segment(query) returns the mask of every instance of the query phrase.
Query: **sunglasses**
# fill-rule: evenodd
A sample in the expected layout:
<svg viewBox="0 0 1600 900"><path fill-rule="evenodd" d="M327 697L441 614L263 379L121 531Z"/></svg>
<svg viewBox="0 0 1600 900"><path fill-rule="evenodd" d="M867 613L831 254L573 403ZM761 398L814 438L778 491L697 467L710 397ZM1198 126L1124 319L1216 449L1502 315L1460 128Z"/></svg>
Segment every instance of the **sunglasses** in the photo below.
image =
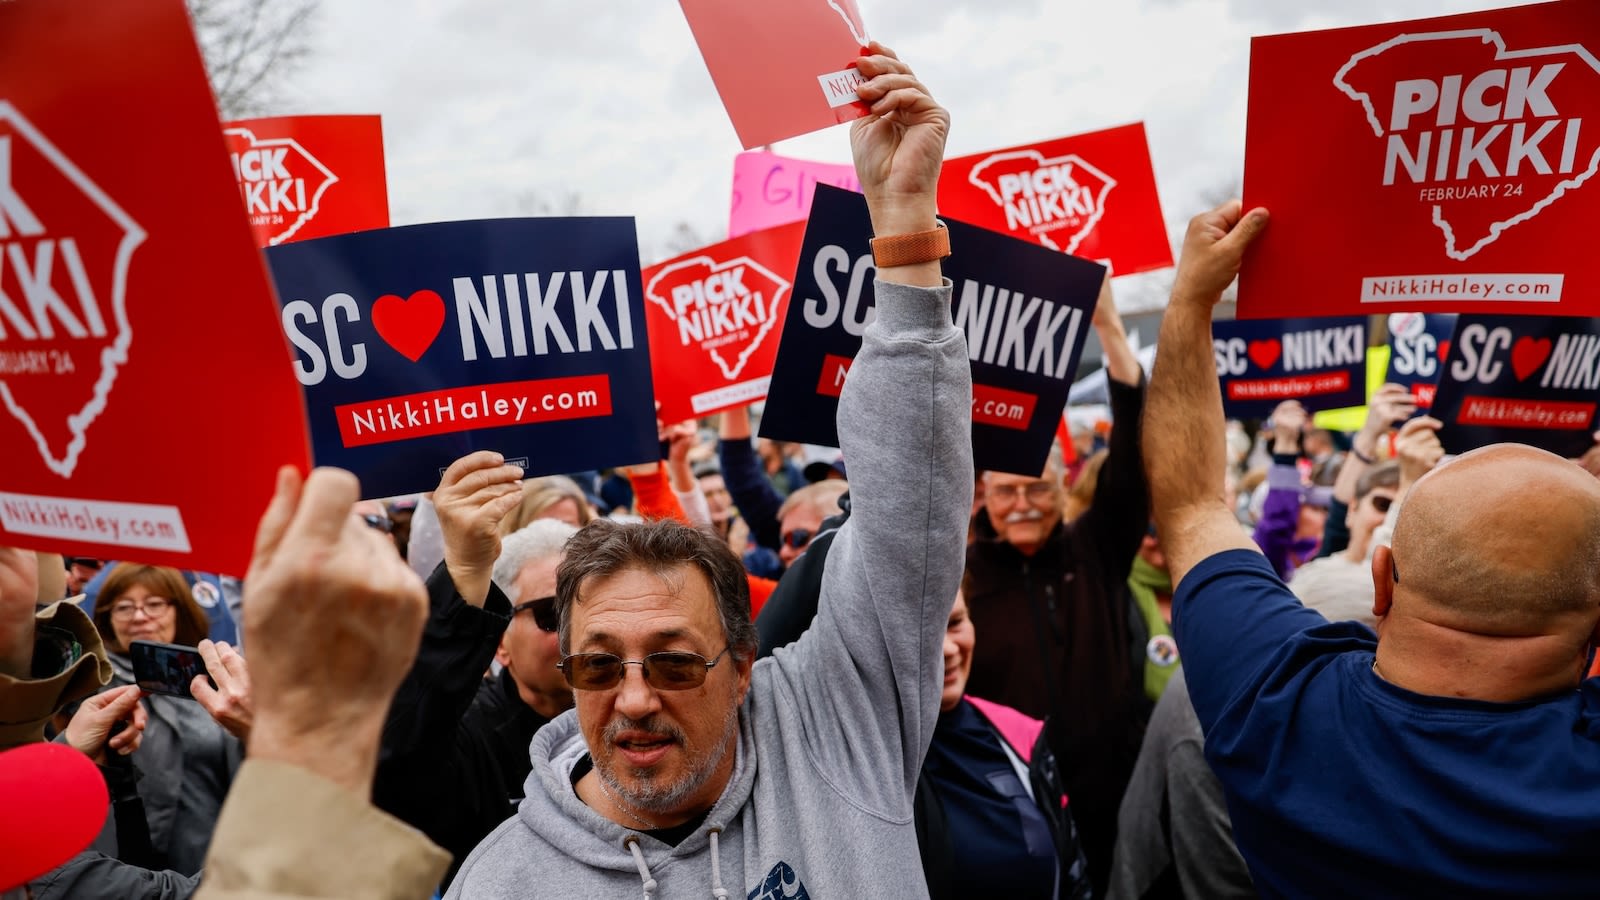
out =
<svg viewBox="0 0 1600 900"><path fill-rule="evenodd" d="M1369 499L1374 509L1381 514L1387 514L1393 503L1393 499L1387 496L1375 495L1369 495Z"/></svg>
<svg viewBox="0 0 1600 900"><path fill-rule="evenodd" d="M801 550L807 547L814 536L812 530L801 528L797 528L781 536L781 540L783 544L794 550Z"/></svg>
<svg viewBox="0 0 1600 900"><path fill-rule="evenodd" d="M512 617L524 611L530 611L537 627L545 632L554 633L558 630L559 621L555 606L555 596L548 596L518 604L512 608Z"/></svg>
<svg viewBox="0 0 1600 900"><path fill-rule="evenodd" d="M656 690L677 691L697 688L705 682L709 672L731 648L726 646L715 658L708 660L699 654L685 651L664 651L648 654L641 660L625 660L611 653L586 653L569 655L557 664L572 689L598 691L611 689L621 682L627 665L638 665L647 683Z"/></svg>
<svg viewBox="0 0 1600 900"><path fill-rule="evenodd" d="M386 534L391 534L393 530L393 522L387 515L375 513L366 513L359 516L362 521L370 527Z"/></svg>

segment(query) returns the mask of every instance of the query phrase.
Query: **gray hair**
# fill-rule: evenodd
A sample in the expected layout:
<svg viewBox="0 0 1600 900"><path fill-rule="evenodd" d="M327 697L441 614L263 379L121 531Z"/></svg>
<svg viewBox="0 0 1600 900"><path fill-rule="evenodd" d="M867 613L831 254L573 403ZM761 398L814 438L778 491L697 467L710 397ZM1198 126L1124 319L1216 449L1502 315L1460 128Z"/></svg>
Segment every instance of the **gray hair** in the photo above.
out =
<svg viewBox="0 0 1600 900"><path fill-rule="evenodd" d="M753 658L758 642L751 616L748 580L742 562L724 541L708 533L670 519L623 523L601 518L584 527L568 544L568 551L557 572L556 610L559 617L559 645L562 655L570 653L571 612L585 584L635 569L669 578L685 566L698 569L709 581L729 650L736 659Z"/></svg>
<svg viewBox="0 0 1600 900"><path fill-rule="evenodd" d="M524 602L516 586L517 578L527 565L561 555L568 541L579 531L574 526L555 519L538 519L502 539L500 554L493 567L492 580L507 596L513 604Z"/></svg>
<svg viewBox="0 0 1600 900"><path fill-rule="evenodd" d="M784 500L777 514L780 520L792 511L804 505L809 505L820 516L825 518L843 513L838 499L849 490L848 482L838 479L829 479L804 486L794 491Z"/></svg>

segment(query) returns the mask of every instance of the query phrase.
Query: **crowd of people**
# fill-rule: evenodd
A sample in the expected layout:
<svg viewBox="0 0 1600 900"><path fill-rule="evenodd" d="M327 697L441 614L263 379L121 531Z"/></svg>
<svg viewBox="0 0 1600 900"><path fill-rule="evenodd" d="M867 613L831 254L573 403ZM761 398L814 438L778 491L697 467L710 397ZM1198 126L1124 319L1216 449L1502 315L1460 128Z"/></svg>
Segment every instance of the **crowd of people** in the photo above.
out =
<svg viewBox="0 0 1600 900"><path fill-rule="evenodd" d="M660 428L665 459L617 471L532 478L491 450L462 456L427 495L373 501L341 470L281 471L244 579L0 548L0 750L52 739L95 761L110 803L96 840L67 860L48 860L0 897L132 898L634 896L1152 898L1184 897L1591 896L1600 880L1600 683L1587 679L1600 624L1600 450L1574 462L1523 446L1495 445L1451 458L1405 388L1384 385L1355 435L1321 432L1292 399L1261 425L1225 421L1211 347L1211 313L1269 216L1233 202L1192 220L1151 375L1129 349L1107 280L1093 315L1107 370L1111 425L1053 453L1039 474L973 471L969 358L937 257L878 261L876 310L838 407L839 454L754 440L750 409ZM949 117L904 63L878 44L857 62L871 114L850 129L856 167L879 237L930 232ZM129 654L142 642L193 647L205 667L180 696L142 691Z"/></svg>

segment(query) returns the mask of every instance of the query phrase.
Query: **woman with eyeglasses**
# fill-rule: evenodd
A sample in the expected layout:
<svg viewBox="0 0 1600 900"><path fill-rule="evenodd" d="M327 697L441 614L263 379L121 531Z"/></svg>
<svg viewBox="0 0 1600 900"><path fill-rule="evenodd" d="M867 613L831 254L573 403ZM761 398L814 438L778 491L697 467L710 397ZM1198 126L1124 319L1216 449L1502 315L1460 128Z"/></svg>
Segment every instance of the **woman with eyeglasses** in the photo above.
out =
<svg viewBox="0 0 1600 900"><path fill-rule="evenodd" d="M137 789L142 800L152 848L162 858L149 868L169 868L189 876L200 871L217 817L244 753L240 742L221 727L196 701L153 693L142 700L148 715L143 743L131 761L140 774ZM193 646L207 637L209 622L177 569L119 562L108 575L98 594L93 620L110 655L114 676L109 688L135 683L128 646L138 640Z"/></svg>

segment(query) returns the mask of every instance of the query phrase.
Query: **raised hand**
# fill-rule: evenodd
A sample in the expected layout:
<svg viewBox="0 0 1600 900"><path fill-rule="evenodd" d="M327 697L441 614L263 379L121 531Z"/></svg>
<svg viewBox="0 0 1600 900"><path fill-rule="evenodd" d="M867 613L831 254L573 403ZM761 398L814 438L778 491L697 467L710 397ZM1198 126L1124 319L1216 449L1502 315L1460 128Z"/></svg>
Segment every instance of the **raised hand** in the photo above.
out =
<svg viewBox="0 0 1600 900"><path fill-rule="evenodd" d="M38 589L38 564L35 552L9 547L0 547L0 673L20 678L30 677L34 639L34 619Z"/></svg>
<svg viewBox="0 0 1600 900"><path fill-rule="evenodd" d="M1215 209L1194 217L1188 228L1177 267L1172 297L1173 303L1192 302L1214 305L1239 272L1245 251L1268 224L1268 212L1263 208L1257 208L1244 215L1240 201L1232 200Z"/></svg>
<svg viewBox="0 0 1600 900"><path fill-rule="evenodd" d="M911 70L891 50L874 41L869 47L870 54L857 59L856 68L867 81L858 88L858 96L869 105L871 112L851 125L851 142L857 174L871 209L875 234L883 236L921 231L934 227L936 207L934 198L950 124L949 113L937 104Z"/></svg>
<svg viewBox="0 0 1600 900"><path fill-rule="evenodd" d="M1401 494L1439 463L1446 453L1436 433L1444 424L1439 420L1426 416L1412 419L1404 424L1396 437L1395 449L1400 471L1399 487Z"/></svg>
<svg viewBox="0 0 1600 900"><path fill-rule="evenodd" d="M1301 434L1308 420L1308 413L1298 400L1287 400L1280 403L1274 410L1272 416L1273 430L1273 453L1299 453Z"/></svg>
<svg viewBox="0 0 1600 900"><path fill-rule="evenodd" d="M296 470L286 467L279 474L277 490L258 526L255 551L244 586L244 632L252 651L251 680L256 705L249 743L250 756L299 766L360 793L369 791L383 722L394 693L416 656L428 607L423 583L399 556L391 539L352 513L360 491L354 475L338 469L315 469L303 484Z"/></svg>
<svg viewBox="0 0 1600 900"><path fill-rule="evenodd" d="M520 504L523 469L506 463L500 454L490 451L478 451L456 460L445 472L433 497L443 537L445 563L457 591L467 604L482 607L487 598L493 566L500 553L500 522Z"/></svg>

